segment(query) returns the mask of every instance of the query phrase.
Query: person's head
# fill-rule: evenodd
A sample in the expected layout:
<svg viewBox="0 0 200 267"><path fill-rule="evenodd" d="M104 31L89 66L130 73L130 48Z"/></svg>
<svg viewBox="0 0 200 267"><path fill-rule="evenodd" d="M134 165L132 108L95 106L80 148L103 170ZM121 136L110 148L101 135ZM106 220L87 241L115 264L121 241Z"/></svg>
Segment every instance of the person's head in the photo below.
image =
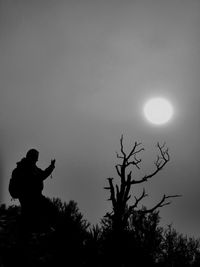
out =
<svg viewBox="0 0 200 267"><path fill-rule="evenodd" d="M26 159L32 163L34 163L35 164L38 160L39 156L39 152L35 149L31 149L27 152L26 157Z"/></svg>

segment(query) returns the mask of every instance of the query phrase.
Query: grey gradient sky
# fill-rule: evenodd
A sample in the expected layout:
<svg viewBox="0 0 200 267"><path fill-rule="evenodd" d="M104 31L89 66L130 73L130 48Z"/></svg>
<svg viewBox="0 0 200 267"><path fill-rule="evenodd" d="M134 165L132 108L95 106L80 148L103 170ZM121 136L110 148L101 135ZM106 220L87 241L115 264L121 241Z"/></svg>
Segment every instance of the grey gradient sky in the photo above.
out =
<svg viewBox="0 0 200 267"><path fill-rule="evenodd" d="M145 203L149 208L165 194L183 194L182 198L173 200L173 204L161 209L162 224L172 223L177 230L186 234L200 236L200 160L199 156L200 114L200 47L199 43L200 5L199 0L147 0L129 1L107 0L96 1L85 0L81 1L25 0L0 0L0 128L0 149L1 202L11 203L7 188L11 172L18 160L23 157L29 148L34 147L40 151L40 160L37 165L43 168L47 166L52 158L57 158L53 179L46 180L44 193L51 197L59 197L65 201L72 199L76 201L81 211L91 223L98 223L104 214L112 208L107 200L109 194L102 188L107 185L106 177L116 176L114 166L117 162L115 152L119 150L120 135L124 134L125 145L127 149L136 141L141 141L146 150L140 154L143 159L141 173L135 173L137 177L152 170L157 151L155 145L157 141L166 142L170 150L171 160L164 170L145 185L149 197ZM148 123L143 117L142 108L145 101L152 96L166 96L173 104L175 111L173 119L163 127L156 127ZM133 193L140 194L142 187L134 188Z"/></svg>

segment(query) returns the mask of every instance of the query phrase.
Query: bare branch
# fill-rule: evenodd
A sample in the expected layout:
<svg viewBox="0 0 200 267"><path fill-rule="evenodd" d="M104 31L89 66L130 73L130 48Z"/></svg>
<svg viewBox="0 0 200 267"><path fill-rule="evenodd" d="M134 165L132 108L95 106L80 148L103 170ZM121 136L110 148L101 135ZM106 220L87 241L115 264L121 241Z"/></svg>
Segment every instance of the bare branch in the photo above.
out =
<svg viewBox="0 0 200 267"><path fill-rule="evenodd" d="M124 157L119 155L118 152L116 152L117 158L122 159L124 159Z"/></svg>
<svg viewBox="0 0 200 267"><path fill-rule="evenodd" d="M144 148L141 148L138 150L135 149L141 145L143 144L141 143L135 142L133 147L128 156L127 155L127 159L128 159L135 154L136 154L144 150Z"/></svg>
<svg viewBox="0 0 200 267"><path fill-rule="evenodd" d="M119 176L121 177L121 173L119 169L120 166L121 168L121 165L117 164L115 167Z"/></svg>
<svg viewBox="0 0 200 267"><path fill-rule="evenodd" d="M177 197L181 197L181 195L169 195L167 196L164 194L160 202L157 203L153 208L142 211L140 212L147 213L151 213L157 209L158 208L163 207L167 205L171 204L171 202L166 202L166 199L168 199Z"/></svg>
<svg viewBox="0 0 200 267"><path fill-rule="evenodd" d="M139 159L137 159L134 155L134 160L127 162L126 167L128 167L130 165L136 166L139 170L140 168L138 164L143 160Z"/></svg>
<svg viewBox="0 0 200 267"><path fill-rule="evenodd" d="M167 163L170 159L169 153L168 152L168 148L164 149L165 145L165 142L162 146L158 143L157 142L157 146L159 150L160 155L157 156L157 159L155 163L156 169L150 174L145 176L139 180L133 180L132 179L131 184L135 184L142 183L146 181L156 175Z"/></svg>
<svg viewBox="0 0 200 267"><path fill-rule="evenodd" d="M168 162L170 159L168 151L169 152L168 146L165 150L165 142L162 146L158 143L157 142L157 146L159 150L161 155L160 159L164 161L164 162Z"/></svg>
<svg viewBox="0 0 200 267"><path fill-rule="evenodd" d="M109 182L109 185L111 186L104 188L110 190L110 198L107 200L111 200L113 204L114 208L116 205L115 190L114 189L113 182L113 178L107 178Z"/></svg>
<svg viewBox="0 0 200 267"><path fill-rule="evenodd" d="M135 197L133 198L135 198L135 202L134 205L130 206L129 209L131 211L132 211L137 207L139 202L144 198L148 196L148 194L146 194L145 190L143 187L143 191L140 197L139 198Z"/></svg>
<svg viewBox="0 0 200 267"><path fill-rule="evenodd" d="M134 159L136 163L135 165L139 170L140 168L138 164L142 161L141 159L137 159L135 155L134 158Z"/></svg>
<svg viewBox="0 0 200 267"><path fill-rule="evenodd" d="M115 167L119 176L124 180L125 172L124 172L127 167L131 165L135 166L139 169L140 169L139 164L142 160L141 159L137 159L136 156L139 153L145 149L143 148L138 148L142 143L135 142L133 147L128 155L126 153L124 150L123 139L123 135L121 135L120 142L120 147L121 155L116 152L117 158L123 160L122 165L118 164ZM130 160L133 155L134 159L132 160ZM121 171L120 172L119 167L121 167Z"/></svg>
<svg viewBox="0 0 200 267"><path fill-rule="evenodd" d="M126 203L131 197L131 195L128 195L126 198Z"/></svg>
<svg viewBox="0 0 200 267"><path fill-rule="evenodd" d="M140 152L145 150L146 149L142 148L136 151L131 155L134 155L140 153ZM143 143L138 143L138 146L142 144Z"/></svg>
<svg viewBox="0 0 200 267"><path fill-rule="evenodd" d="M138 145L138 144L139 143L135 142L133 147L128 156L127 157L128 160L133 154L135 150Z"/></svg>
<svg viewBox="0 0 200 267"><path fill-rule="evenodd" d="M123 143L123 135L121 135L120 142L121 152L123 156L124 161L126 158L126 154L124 150Z"/></svg>

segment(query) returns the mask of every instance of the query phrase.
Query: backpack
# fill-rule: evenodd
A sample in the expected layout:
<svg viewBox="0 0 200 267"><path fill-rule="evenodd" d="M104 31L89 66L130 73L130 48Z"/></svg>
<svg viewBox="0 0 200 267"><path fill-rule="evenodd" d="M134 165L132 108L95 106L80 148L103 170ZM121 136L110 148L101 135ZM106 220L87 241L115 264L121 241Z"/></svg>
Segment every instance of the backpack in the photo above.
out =
<svg viewBox="0 0 200 267"><path fill-rule="evenodd" d="M12 175L9 182L9 186L8 189L10 194L13 199L17 199L21 196L23 189L23 179L21 169L18 165L14 170L13 169Z"/></svg>

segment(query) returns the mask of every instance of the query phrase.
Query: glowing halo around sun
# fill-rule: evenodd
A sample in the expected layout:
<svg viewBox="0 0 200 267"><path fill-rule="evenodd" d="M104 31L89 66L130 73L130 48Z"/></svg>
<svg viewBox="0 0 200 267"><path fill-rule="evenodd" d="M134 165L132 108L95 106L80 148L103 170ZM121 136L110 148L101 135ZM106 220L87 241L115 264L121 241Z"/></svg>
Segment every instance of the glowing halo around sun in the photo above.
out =
<svg viewBox="0 0 200 267"><path fill-rule="evenodd" d="M162 125L168 122L169 122L173 115L173 108L171 104L167 99L159 97L149 99L145 104L143 110L145 118L151 123L157 125Z"/></svg>

